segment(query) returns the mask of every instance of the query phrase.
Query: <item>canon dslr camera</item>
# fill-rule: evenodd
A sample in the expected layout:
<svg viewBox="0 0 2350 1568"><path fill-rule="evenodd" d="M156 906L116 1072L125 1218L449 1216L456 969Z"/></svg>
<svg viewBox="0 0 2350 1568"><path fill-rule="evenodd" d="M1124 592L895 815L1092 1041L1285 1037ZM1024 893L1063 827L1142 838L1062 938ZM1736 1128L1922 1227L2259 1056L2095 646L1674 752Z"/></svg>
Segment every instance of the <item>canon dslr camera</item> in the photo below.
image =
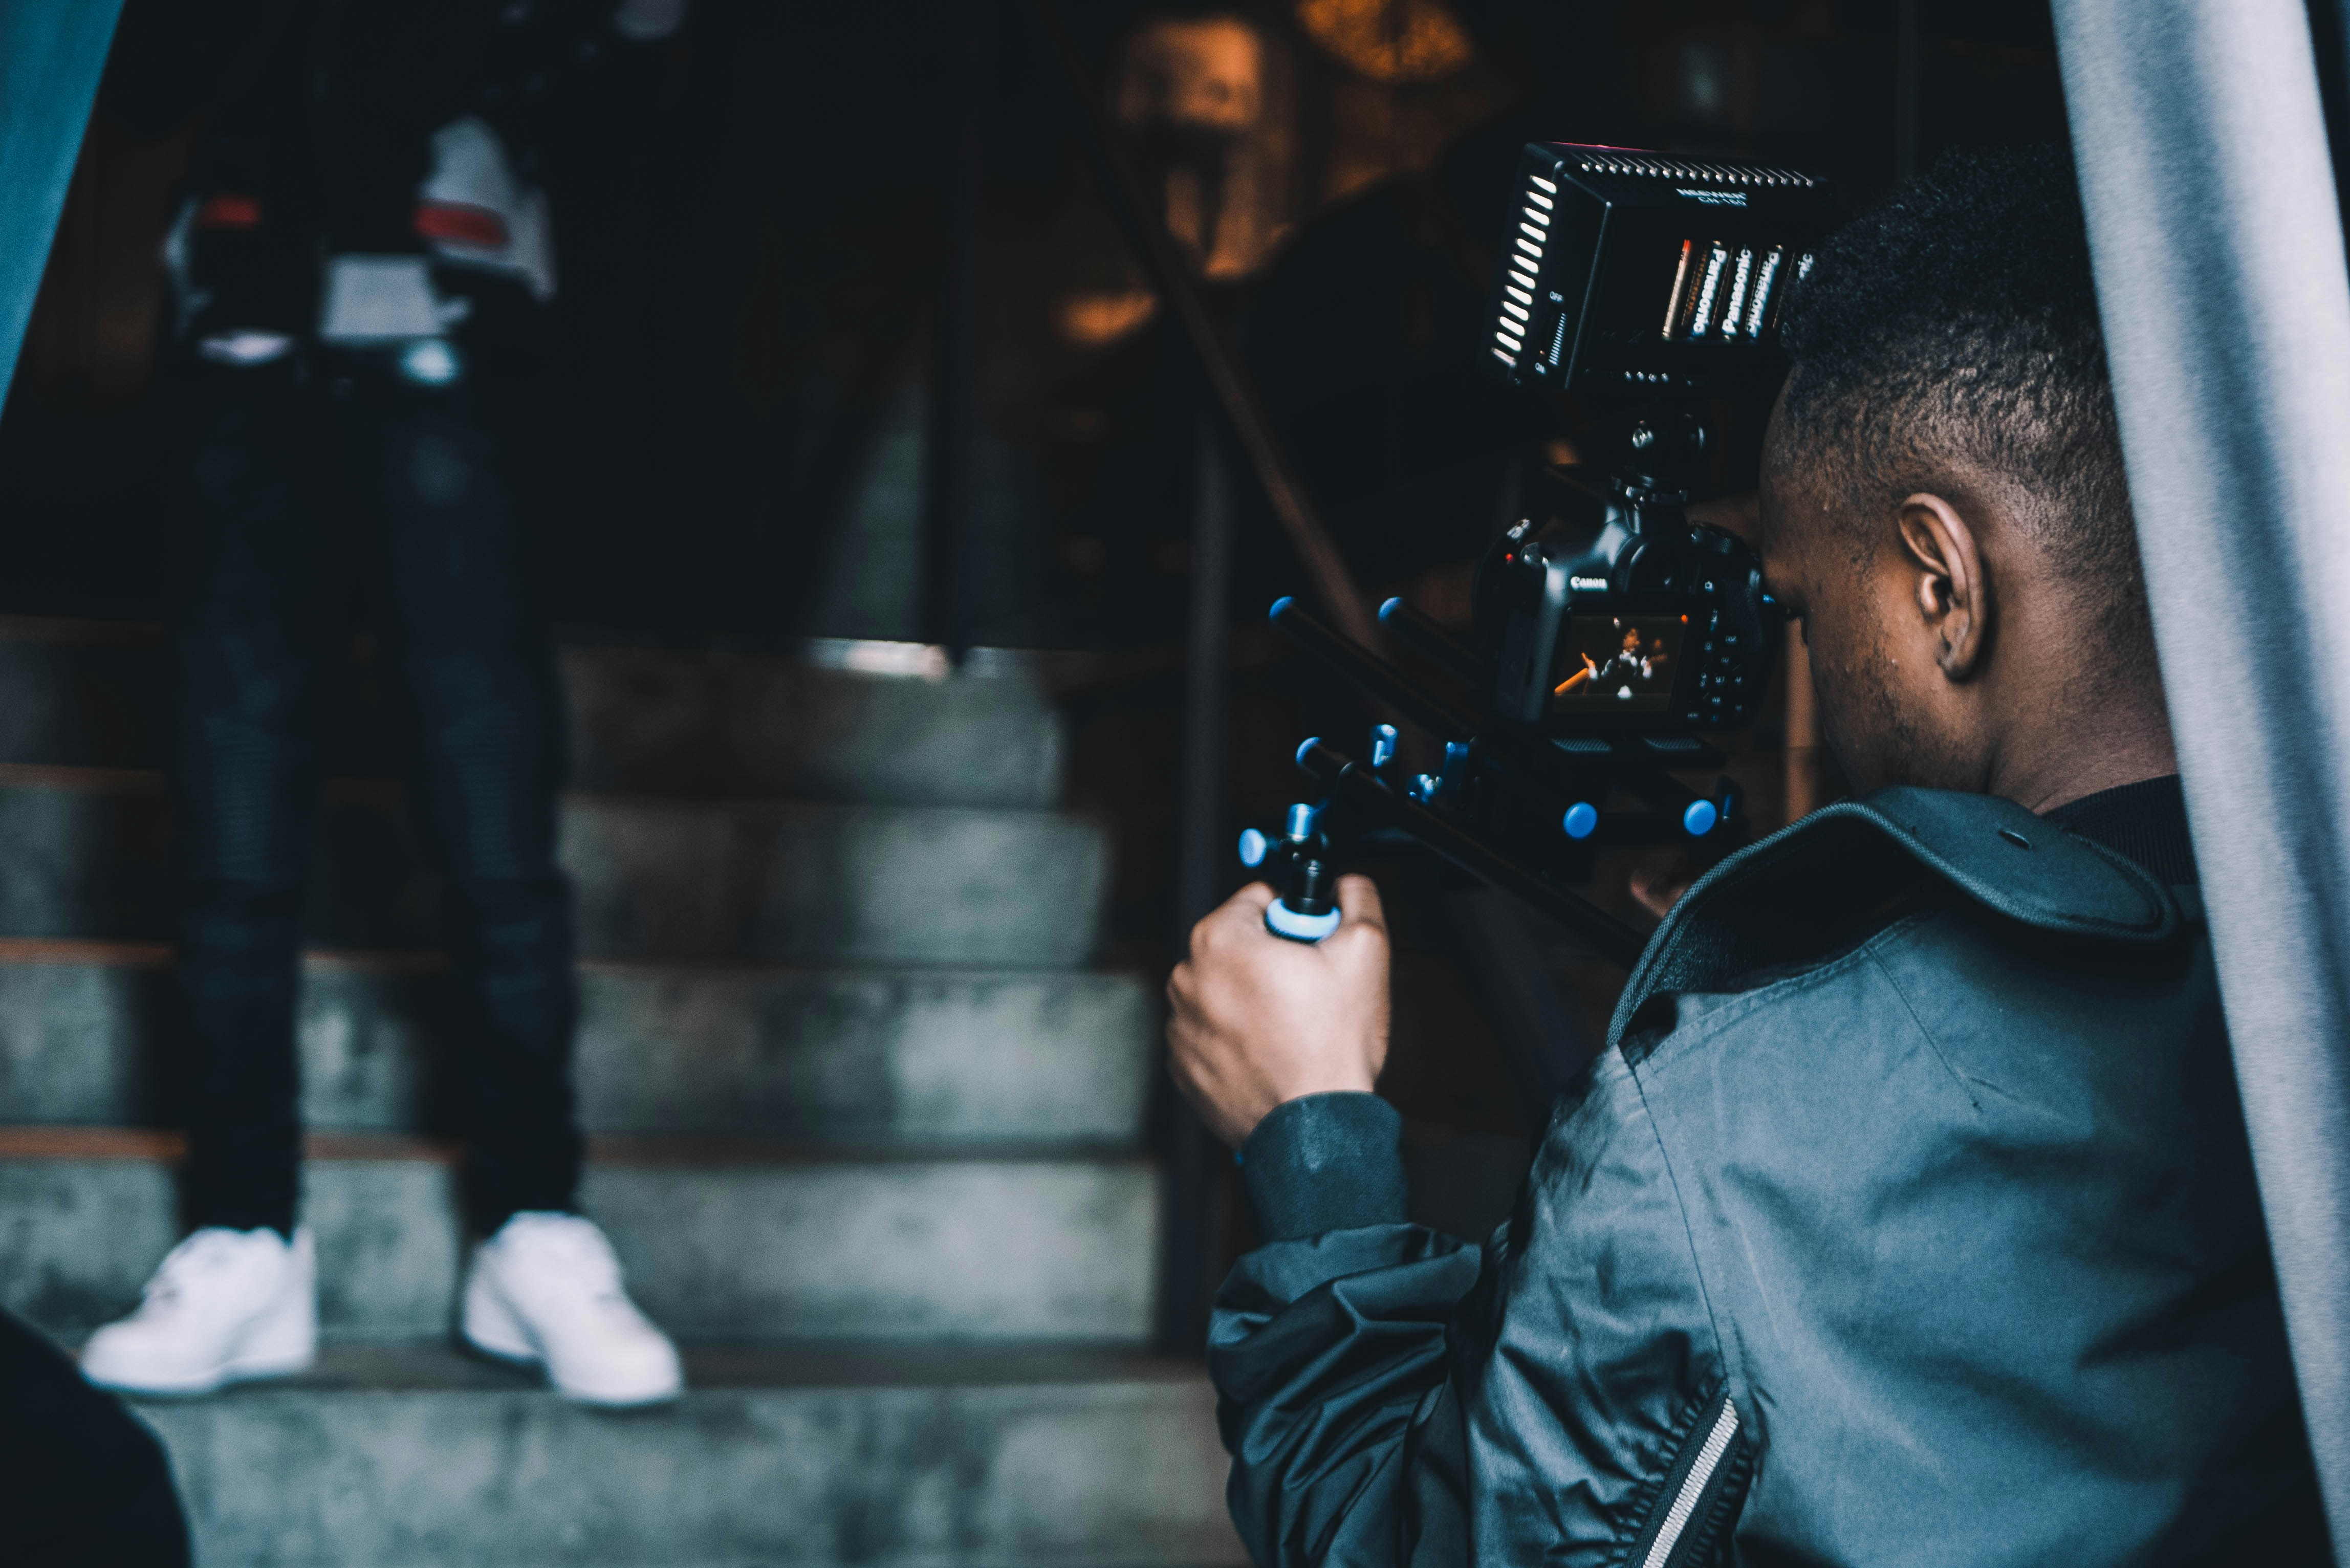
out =
<svg viewBox="0 0 2350 1568"><path fill-rule="evenodd" d="M1823 182L1791 170L1565 143L1526 147L1493 296L1486 363L1510 385L1579 406L1600 430L1608 455L1603 469L1546 471L1524 514L1485 554L1473 587L1472 639L1465 641L1395 599L1380 618L1433 680L1342 639L1288 599L1274 606L1274 622L1385 706L1445 743L1439 772L1399 777L1395 730L1380 724L1363 762L1312 739L1297 759L1329 792L1322 803L1294 806L1278 834L1244 833L1242 858L1264 872L1280 894L1266 920L1280 934L1310 940L1336 927L1332 867L1368 837L1411 839L1560 918L1607 955L1630 964L1641 937L1571 892L1600 843L1677 840L1720 854L1743 833L1733 787L1700 795L1670 775L1722 760L1698 734L1752 722L1776 656L1781 620L1751 547L1731 535L1690 522L1685 509L1710 458L1709 410L1723 405L1759 418L1784 372L1776 330L1786 296L1806 274L1829 213Z"/></svg>

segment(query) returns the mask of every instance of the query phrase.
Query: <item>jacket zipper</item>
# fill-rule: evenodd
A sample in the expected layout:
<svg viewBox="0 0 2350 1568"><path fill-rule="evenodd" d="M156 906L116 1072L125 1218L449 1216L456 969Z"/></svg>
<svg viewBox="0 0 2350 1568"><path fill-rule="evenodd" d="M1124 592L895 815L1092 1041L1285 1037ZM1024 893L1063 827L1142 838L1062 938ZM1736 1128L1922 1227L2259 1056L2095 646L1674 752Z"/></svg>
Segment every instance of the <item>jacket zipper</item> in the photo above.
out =
<svg viewBox="0 0 2350 1568"><path fill-rule="evenodd" d="M1738 1435L1739 1418L1733 1403L1725 1397L1707 1432L1641 1562L1641 1568L1668 1568L1675 1560L1675 1550L1713 1491L1712 1482L1722 1471Z"/></svg>

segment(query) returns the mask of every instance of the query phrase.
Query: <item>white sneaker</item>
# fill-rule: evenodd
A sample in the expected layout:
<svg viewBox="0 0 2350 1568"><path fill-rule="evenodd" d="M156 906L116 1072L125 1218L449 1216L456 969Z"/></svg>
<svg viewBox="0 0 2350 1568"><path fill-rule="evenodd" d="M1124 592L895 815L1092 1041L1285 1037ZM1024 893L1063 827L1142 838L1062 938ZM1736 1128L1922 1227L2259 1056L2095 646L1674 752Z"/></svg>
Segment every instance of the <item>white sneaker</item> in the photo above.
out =
<svg viewBox="0 0 2350 1568"><path fill-rule="evenodd" d="M586 1218L562 1212L525 1211L512 1216L493 1238L474 1249L463 1299L463 1336L473 1348L500 1360L544 1366L556 1390L577 1401L616 1407L657 1403L676 1398L683 1387L678 1352L665 1334L644 1316L624 1292L620 1266L603 1231Z"/></svg>
<svg viewBox="0 0 2350 1568"><path fill-rule="evenodd" d="M81 1367L91 1383L125 1392L164 1395L203 1395L232 1382L294 1374L313 1365L317 1340L315 1245L306 1227L289 1242L270 1228L242 1231L213 1226L197 1231L172 1249L144 1289L141 1305L129 1316L97 1331L81 1352Z"/></svg>

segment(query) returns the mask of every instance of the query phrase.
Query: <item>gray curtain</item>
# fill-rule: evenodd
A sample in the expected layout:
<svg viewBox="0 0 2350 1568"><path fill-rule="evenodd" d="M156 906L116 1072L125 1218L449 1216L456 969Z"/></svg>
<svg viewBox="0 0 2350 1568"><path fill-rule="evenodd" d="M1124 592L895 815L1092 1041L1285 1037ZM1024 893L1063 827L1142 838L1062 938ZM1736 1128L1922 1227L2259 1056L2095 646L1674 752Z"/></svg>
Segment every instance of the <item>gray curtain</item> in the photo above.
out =
<svg viewBox="0 0 2350 1568"><path fill-rule="evenodd" d="M2059 51L2157 634L2230 1033L2307 1419L2325 1490L2337 1559L2350 1564L2350 278L2311 28L2302 0L2054 0Z"/></svg>
<svg viewBox="0 0 2350 1568"><path fill-rule="evenodd" d="M0 0L0 399L10 382L122 0Z"/></svg>

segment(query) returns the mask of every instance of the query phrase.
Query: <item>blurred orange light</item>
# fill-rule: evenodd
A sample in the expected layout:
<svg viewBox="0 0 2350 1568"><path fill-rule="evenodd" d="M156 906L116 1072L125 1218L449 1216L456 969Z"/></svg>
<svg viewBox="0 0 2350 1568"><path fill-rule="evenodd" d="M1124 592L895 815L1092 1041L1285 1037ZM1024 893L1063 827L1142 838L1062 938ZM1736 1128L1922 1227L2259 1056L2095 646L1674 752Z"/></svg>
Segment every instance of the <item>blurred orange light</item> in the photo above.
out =
<svg viewBox="0 0 2350 1568"><path fill-rule="evenodd" d="M1295 10L1300 25L1315 41L1354 70L1375 80L1391 83L1430 81L1448 76L1468 64L1473 52L1469 35L1441 0L1299 0Z"/></svg>
<svg viewBox="0 0 2350 1568"><path fill-rule="evenodd" d="M1085 348L1101 348L1122 338L1147 324L1157 313L1157 296L1147 290L1098 293L1078 293L1064 298L1057 306L1057 323L1065 338Z"/></svg>

